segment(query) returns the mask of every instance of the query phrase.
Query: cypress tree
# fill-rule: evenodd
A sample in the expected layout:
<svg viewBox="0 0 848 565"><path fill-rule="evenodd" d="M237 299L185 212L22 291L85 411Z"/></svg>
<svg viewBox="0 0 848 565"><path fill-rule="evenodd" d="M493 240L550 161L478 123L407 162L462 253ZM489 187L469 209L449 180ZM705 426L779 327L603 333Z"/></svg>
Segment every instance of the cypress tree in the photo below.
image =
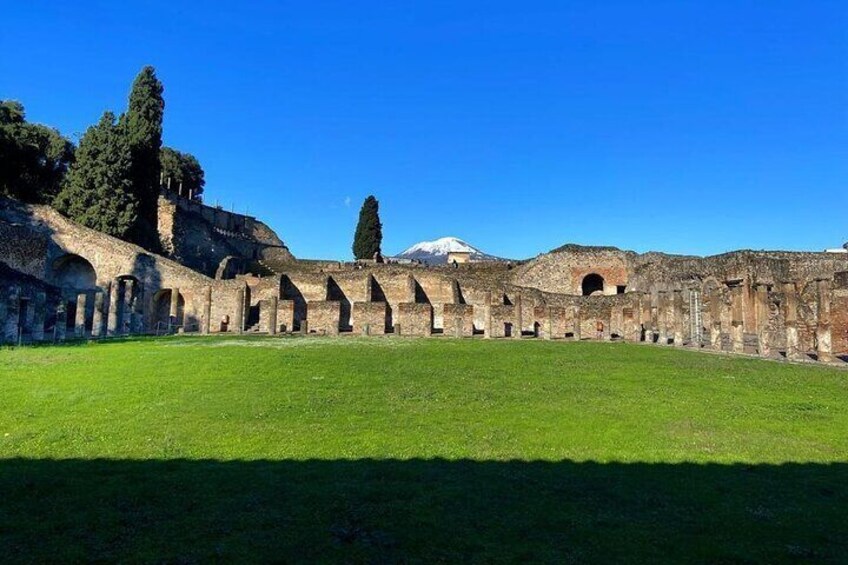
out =
<svg viewBox="0 0 848 565"><path fill-rule="evenodd" d="M372 194L365 199L360 211L359 218L355 234L352 248L355 259L372 259L376 253L380 252L382 240L382 226L379 216L379 204L376 198Z"/></svg>
<svg viewBox="0 0 848 565"><path fill-rule="evenodd" d="M105 112L98 123L88 129L81 139L76 158L64 180L61 189L54 202L54 206L65 215L81 224L116 237L125 239L136 222L138 206L130 175L132 160L130 147L122 126L116 125L114 113Z"/></svg>
<svg viewBox="0 0 848 565"><path fill-rule="evenodd" d="M164 110L163 86L156 76L153 66L145 66L136 77L132 85L127 112L120 120L128 140L132 156L131 173L132 191L138 204L138 216L129 236L132 241L149 249L155 250L159 247L158 236L158 201L160 186L160 151L162 144L162 125Z"/></svg>

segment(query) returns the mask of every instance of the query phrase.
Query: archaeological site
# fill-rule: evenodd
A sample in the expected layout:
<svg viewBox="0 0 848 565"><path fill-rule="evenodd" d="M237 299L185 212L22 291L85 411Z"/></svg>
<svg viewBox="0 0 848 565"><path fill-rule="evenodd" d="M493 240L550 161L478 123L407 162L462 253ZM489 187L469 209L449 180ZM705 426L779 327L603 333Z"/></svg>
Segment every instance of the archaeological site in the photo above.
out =
<svg viewBox="0 0 848 565"><path fill-rule="evenodd" d="M7 345L144 334L195 334L240 333L334 335L340 334L631 341L833 363L848 352L848 254L831 252L736 251L708 257L668 255L658 252L640 254L615 248L567 245L525 261L486 261L436 266L365 261L353 263L296 259L277 235L258 219L205 205L164 190L159 200L158 223L162 256L71 222L48 206L25 205L9 199L0 200L0 337Z"/></svg>

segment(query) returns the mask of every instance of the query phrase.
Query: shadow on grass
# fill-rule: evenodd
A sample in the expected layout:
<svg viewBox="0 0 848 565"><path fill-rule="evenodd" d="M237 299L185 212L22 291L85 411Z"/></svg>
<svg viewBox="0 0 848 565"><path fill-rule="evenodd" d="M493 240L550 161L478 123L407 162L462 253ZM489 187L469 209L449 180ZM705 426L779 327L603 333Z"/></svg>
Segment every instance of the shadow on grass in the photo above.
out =
<svg viewBox="0 0 848 565"><path fill-rule="evenodd" d="M416 561L684 561L723 562L839 561L848 557L848 464L721 465L417 460L199 461L183 460L52 460L0 459L0 551L4 561L106 560L204 562L212 560L397 562Z"/></svg>

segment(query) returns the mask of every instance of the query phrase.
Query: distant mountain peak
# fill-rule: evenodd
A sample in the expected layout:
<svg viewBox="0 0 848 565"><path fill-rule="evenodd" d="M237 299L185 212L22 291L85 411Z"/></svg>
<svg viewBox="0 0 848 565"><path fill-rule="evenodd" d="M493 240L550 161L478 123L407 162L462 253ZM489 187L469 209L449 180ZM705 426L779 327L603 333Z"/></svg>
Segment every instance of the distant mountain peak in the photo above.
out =
<svg viewBox="0 0 848 565"><path fill-rule="evenodd" d="M431 264L447 263L448 254L452 252L469 252L471 260L497 260L497 258L487 254L475 247L456 237L444 237L429 241L425 241L416 243L395 257L404 259L417 260Z"/></svg>

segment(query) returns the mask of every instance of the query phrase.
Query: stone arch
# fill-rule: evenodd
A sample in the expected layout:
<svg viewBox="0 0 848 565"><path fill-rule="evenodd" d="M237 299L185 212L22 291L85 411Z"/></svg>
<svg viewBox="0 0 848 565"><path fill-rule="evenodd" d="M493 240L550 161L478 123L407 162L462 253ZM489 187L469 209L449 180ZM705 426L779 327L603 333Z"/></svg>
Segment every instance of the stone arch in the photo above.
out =
<svg viewBox="0 0 848 565"><path fill-rule="evenodd" d="M582 296L589 296L603 294L605 281L601 275L596 273L589 273L583 279L581 284Z"/></svg>
<svg viewBox="0 0 848 565"><path fill-rule="evenodd" d="M185 299L180 292L177 297L177 306L175 314L172 311L172 289L161 289L152 296L151 303L151 314L150 321L151 329L158 334L174 330L184 324Z"/></svg>
<svg viewBox="0 0 848 565"><path fill-rule="evenodd" d="M73 253L68 253L54 260L51 266L50 279L57 286L64 289L87 290L95 289L97 285L97 275L95 269L89 261L81 256Z"/></svg>

